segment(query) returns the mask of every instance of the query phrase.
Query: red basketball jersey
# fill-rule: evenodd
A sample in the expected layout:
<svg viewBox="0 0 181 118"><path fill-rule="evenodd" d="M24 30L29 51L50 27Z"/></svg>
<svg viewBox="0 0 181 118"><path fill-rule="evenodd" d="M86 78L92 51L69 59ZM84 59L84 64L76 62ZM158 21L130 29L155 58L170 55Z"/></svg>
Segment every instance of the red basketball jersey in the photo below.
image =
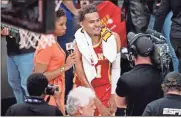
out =
<svg viewBox="0 0 181 118"><path fill-rule="evenodd" d="M93 47L96 54L98 58L98 62L95 66L97 74L96 78L92 80L91 84L93 87L95 91L96 95L102 103L104 105L107 107L108 107L108 100L110 99L111 95L111 84L110 80L111 82L110 76L111 78L110 73L111 75L110 70L111 63L107 60L103 54L102 44L102 40L101 39L100 43ZM74 81L74 87L82 86L81 85L81 83L77 77L78 76L75 76ZM97 108L94 115L96 116L99 116L99 113Z"/></svg>
<svg viewBox="0 0 181 118"><path fill-rule="evenodd" d="M107 60L103 54L102 43L102 41L100 41L100 43L93 47L98 59L98 62L95 66L97 74L96 78L92 80L91 84L92 84L93 87L97 87L110 83L111 79L110 81L110 73L111 75L110 70L111 63Z"/></svg>

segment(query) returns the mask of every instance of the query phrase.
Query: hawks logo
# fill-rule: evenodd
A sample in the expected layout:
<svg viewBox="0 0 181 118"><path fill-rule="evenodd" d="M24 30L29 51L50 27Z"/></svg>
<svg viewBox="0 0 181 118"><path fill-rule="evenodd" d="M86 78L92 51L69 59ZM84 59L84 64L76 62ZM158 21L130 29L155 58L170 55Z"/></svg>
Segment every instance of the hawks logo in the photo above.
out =
<svg viewBox="0 0 181 118"><path fill-rule="evenodd" d="M103 40L106 42L107 42L107 41L112 34L112 32L105 27L101 30L101 35Z"/></svg>

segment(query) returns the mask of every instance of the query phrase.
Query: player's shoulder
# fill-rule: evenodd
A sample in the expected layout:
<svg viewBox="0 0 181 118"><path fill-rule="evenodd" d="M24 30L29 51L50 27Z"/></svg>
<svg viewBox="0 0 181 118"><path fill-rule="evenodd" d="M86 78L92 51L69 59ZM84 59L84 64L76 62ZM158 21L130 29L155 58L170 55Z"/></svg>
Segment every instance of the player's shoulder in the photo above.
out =
<svg viewBox="0 0 181 118"><path fill-rule="evenodd" d="M119 51L121 47L121 41L119 36L116 32L112 32L112 33L114 36L117 44L118 50Z"/></svg>

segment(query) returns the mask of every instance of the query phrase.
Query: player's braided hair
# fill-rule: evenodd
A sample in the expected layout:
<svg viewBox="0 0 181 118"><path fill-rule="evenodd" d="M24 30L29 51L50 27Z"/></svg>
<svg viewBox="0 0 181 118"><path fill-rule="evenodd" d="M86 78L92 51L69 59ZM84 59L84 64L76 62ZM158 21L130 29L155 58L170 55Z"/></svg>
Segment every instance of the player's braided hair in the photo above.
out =
<svg viewBox="0 0 181 118"><path fill-rule="evenodd" d="M85 15L89 13L97 12L96 6L91 4L90 5L86 5L88 6L83 7L80 9L77 17L79 22L81 22L85 19Z"/></svg>

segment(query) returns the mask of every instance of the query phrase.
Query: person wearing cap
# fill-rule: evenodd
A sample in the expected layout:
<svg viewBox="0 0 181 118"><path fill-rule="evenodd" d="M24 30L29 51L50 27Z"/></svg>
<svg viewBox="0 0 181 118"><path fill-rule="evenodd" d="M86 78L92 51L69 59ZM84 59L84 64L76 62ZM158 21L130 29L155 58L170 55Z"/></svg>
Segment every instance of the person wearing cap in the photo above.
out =
<svg viewBox="0 0 181 118"><path fill-rule="evenodd" d="M132 42L128 45L131 47L131 51L133 55L135 65L132 70L123 74L119 79L117 84L116 93L116 103L118 108L116 114L116 116L121 116L125 115L132 116L141 116L147 104L154 100L158 99L162 97L163 93L161 89L162 78L160 72L152 65L150 56L153 51L154 47L152 41L148 38L143 36L137 38L133 41L129 41Z"/></svg>
<svg viewBox="0 0 181 118"><path fill-rule="evenodd" d="M177 72L171 72L167 74L164 81L163 80L162 88L164 92L165 96L164 97L154 101L148 104L144 111L143 116L181 116L181 74Z"/></svg>

